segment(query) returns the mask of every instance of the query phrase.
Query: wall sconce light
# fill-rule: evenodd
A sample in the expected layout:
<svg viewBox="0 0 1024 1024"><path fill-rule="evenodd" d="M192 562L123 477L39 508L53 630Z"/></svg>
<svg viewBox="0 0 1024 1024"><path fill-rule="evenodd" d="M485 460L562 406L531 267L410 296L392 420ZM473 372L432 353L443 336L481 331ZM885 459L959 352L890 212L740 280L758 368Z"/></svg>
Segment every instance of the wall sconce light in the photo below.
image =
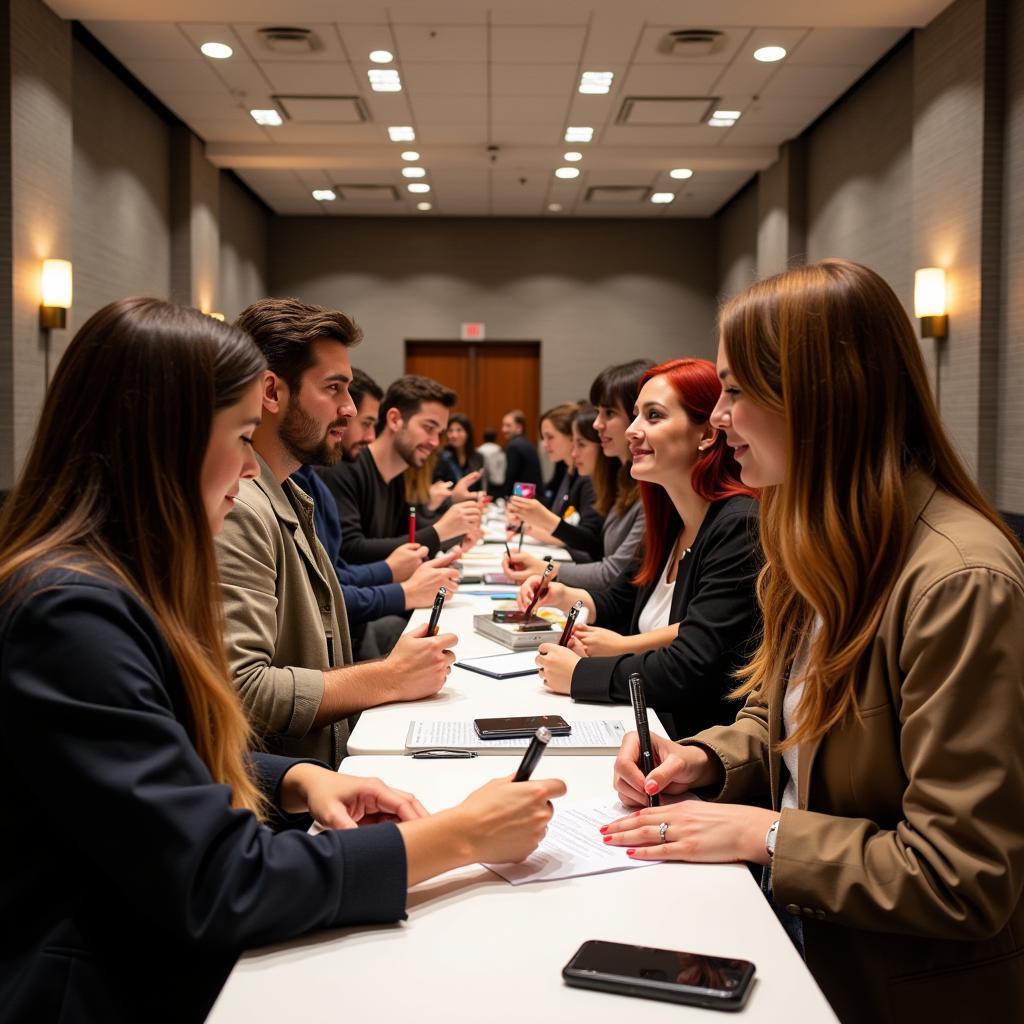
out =
<svg viewBox="0 0 1024 1024"><path fill-rule="evenodd" d="M221 321L225 321L225 314L222 312L209 312L207 315L216 320Z"/></svg>
<svg viewBox="0 0 1024 1024"><path fill-rule="evenodd" d="M72 303L72 265L70 261L58 259L44 259L42 268L41 289L40 326L45 329L62 329L66 327L66 314Z"/></svg>
<svg viewBox="0 0 1024 1024"><path fill-rule="evenodd" d="M932 267L919 269L915 271L914 302L915 315L920 321L922 338L945 338L948 333L948 316L946 310L945 272L943 268Z"/></svg>

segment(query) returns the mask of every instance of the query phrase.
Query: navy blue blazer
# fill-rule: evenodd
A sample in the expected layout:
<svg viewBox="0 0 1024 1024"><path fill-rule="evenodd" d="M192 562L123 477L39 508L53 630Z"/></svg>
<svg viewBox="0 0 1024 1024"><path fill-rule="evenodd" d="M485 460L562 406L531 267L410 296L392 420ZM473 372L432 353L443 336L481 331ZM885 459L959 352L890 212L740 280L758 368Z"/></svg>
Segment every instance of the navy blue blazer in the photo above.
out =
<svg viewBox="0 0 1024 1024"><path fill-rule="evenodd" d="M679 564L671 602L670 621L679 623L676 637L668 646L640 654L587 658L578 661L571 680L571 695L575 700L629 704L628 679L633 672L641 673L648 705L657 711L673 738L692 735L712 725L732 723L741 704L727 697L738 682L732 674L750 658L759 640L761 621L754 588L760 565L757 501L745 496L736 496L711 504L691 547ZM638 588L630 582L638 567L634 566L603 592L592 594L597 613L596 624L627 634L637 634L639 616L655 585ZM682 527L676 518L674 528Z"/></svg>
<svg viewBox="0 0 1024 1024"><path fill-rule="evenodd" d="M299 828L275 833L247 811L231 809L229 787L215 783L192 745L182 680L158 625L139 601L111 581L74 572L51 573L5 602L0 610L0 769L6 785L7 824L0 852L0 1016L5 1022L90 1021L202 1021L242 950L345 924L395 921L405 914L406 872L404 844L394 824L310 836ZM255 768L272 799L291 760L257 755Z"/></svg>

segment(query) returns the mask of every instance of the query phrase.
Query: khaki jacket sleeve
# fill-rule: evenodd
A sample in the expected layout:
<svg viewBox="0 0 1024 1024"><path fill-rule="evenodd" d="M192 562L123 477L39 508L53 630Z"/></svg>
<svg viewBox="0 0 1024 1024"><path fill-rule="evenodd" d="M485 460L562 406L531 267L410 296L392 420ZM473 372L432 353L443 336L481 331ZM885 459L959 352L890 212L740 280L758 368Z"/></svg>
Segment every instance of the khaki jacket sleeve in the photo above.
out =
<svg viewBox="0 0 1024 1024"><path fill-rule="evenodd" d="M680 744L701 746L720 762L724 770L724 783L718 792L705 791L700 793L703 798L724 802L771 806L769 726L769 710L760 688L749 694L734 723L727 726L715 726L705 730L691 738L682 740Z"/></svg>
<svg viewBox="0 0 1024 1024"><path fill-rule="evenodd" d="M871 821L789 809L782 814L773 866L774 898L779 904L813 908L817 916L860 928L953 939L981 939L997 934L1018 902L1024 882L1024 761L1020 747L1024 728L1024 593L1017 581L988 567L958 570L931 586L908 612L899 654L901 757L907 780L902 802L903 820L888 830Z"/></svg>
<svg viewBox="0 0 1024 1024"><path fill-rule="evenodd" d="M273 663L278 633L276 582L277 576L277 558L271 536L256 510L237 498L235 505L216 540L225 622L225 647L232 678L251 721L259 732L302 738L308 733L321 704L324 692L324 676L321 670L297 667L275 667Z"/></svg>

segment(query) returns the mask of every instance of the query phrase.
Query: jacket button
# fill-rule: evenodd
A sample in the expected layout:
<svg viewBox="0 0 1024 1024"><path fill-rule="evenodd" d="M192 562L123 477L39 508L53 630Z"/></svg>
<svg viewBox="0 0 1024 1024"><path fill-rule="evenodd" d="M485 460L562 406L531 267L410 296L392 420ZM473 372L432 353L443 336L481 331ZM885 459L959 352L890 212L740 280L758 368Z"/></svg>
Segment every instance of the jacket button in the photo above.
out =
<svg viewBox="0 0 1024 1024"><path fill-rule="evenodd" d="M798 905L792 904L788 904L785 908L788 913L795 915L801 914L801 909Z"/></svg>
<svg viewBox="0 0 1024 1024"><path fill-rule="evenodd" d="M824 920L826 916L825 912L819 908L815 913L816 918L820 920Z"/></svg>
<svg viewBox="0 0 1024 1024"><path fill-rule="evenodd" d="M802 911L805 916L814 917L815 913L814 909L806 907Z"/></svg>

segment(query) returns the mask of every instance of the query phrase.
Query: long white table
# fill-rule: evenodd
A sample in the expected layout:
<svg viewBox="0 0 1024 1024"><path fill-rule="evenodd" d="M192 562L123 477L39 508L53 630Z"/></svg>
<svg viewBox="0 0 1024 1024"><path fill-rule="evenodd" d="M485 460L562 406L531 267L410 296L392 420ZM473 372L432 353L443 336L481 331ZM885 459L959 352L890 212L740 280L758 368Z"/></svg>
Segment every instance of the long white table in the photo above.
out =
<svg viewBox="0 0 1024 1024"><path fill-rule="evenodd" d="M257 1021L296 1020L410 1021L419 1024L474 1022L575 1021L617 1024L628 1014L650 1022L717 1020L705 1010L568 988L561 980L560 969L585 939L603 939L749 959L757 966L757 981L742 1019L752 1021L835 1022L835 1017L744 865L690 865L677 863L558 881L513 886L480 865L457 870L415 887L409 894L407 922L391 926L349 928L246 954L236 966L209 1019L214 1024L250 1024ZM431 811L452 805L488 779L511 773L520 759L496 756L441 762L377 756L348 758L343 769L354 774L373 775L417 794ZM612 757L544 757L535 777L559 777L567 782L569 798L586 798L609 793Z"/></svg>

